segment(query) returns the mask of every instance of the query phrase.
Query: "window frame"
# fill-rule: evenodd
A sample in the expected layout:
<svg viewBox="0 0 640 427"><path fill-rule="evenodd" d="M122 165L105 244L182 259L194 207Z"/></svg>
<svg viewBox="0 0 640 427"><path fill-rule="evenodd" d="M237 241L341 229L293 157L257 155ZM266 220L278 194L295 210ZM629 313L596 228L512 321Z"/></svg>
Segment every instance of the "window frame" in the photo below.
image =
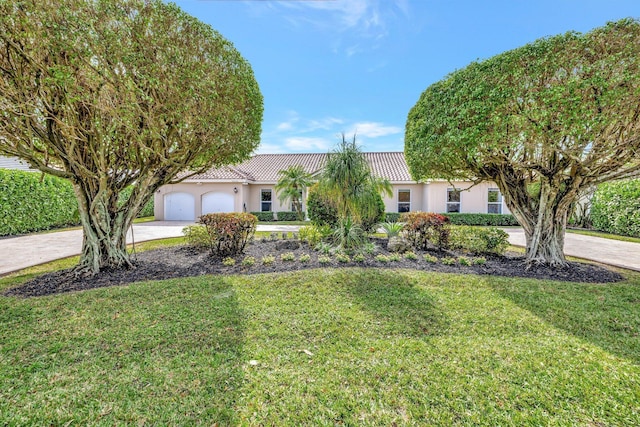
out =
<svg viewBox="0 0 640 427"><path fill-rule="evenodd" d="M446 204L446 213L461 213L461 207L462 191L457 189L454 187L448 187L447 189ZM453 193L457 193L458 195L458 200L459 201L455 202L450 201L450 194ZM455 210L451 210L450 207L454 205L457 205L457 211Z"/></svg>
<svg viewBox="0 0 640 427"><path fill-rule="evenodd" d="M498 187L491 187L487 189L487 213L492 214L502 214L502 211L503 197ZM491 202L490 200L490 196L489 196L491 192L497 192L498 196L498 200L495 202ZM491 212L490 206L496 206L498 207L497 212Z"/></svg>
<svg viewBox="0 0 640 427"><path fill-rule="evenodd" d="M260 211L263 212L273 212L273 190L271 189L261 189L260 192ZM268 201L263 200L263 194L265 194L268 192L270 195L270 200ZM266 210L264 208L267 203L269 204L269 208L270 209Z"/></svg>
<svg viewBox="0 0 640 427"><path fill-rule="evenodd" d="M411 189L398 189L397 192L397 212L400 213L410 212L411 210ZM408 202L404 202L400 200L400 193L408 193L409 197L409 201ZM401 205L406 205L406 210L401 210Z"/></svg>

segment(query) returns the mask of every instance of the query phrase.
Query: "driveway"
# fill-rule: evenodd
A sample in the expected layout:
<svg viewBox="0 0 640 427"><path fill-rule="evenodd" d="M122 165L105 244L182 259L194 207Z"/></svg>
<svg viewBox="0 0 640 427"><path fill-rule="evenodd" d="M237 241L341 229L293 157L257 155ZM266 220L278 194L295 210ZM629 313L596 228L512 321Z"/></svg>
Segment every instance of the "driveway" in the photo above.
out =
<svg viewBox="0 0 640 427"><path fill-rule="evenodd" d="M51 261L80 254L82 244L82 230L74 230L30 235L0 239L0 276L32 266ZM630 269L640 271L640 244L567 233L565 239L565 254ZM133 232L129 232L127 239L128 243L182 236L182 230L184 226L194 224L190 222L162 221L154 221L133 225ZM299 226L283 225L258 225L258 231L289 232L298 230ZM509 235L509 242L515 245L524 246L524 234L522 229L505 229Z"/></svg>

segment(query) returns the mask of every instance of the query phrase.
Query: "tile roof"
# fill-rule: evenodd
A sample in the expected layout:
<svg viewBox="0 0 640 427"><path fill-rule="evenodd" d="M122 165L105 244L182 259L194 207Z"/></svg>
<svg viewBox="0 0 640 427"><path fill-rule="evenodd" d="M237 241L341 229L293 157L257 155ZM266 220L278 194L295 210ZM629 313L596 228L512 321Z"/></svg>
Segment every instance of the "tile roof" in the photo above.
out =
<svg viewBox="0 0 640 427"><path fill-rule="evenodd" d="M259 154L238 165L211 169L204 173L193 176L188 180L243 180L261 182L277 182L279 171L295 165L302 165L306 172L313 174L321 170L327 157L327 153L299 153L295 154ZM413 181L410 175L403 152L368 152L364 154L371 166L374 175L385 178L393 182L409 182Z"/></svg>

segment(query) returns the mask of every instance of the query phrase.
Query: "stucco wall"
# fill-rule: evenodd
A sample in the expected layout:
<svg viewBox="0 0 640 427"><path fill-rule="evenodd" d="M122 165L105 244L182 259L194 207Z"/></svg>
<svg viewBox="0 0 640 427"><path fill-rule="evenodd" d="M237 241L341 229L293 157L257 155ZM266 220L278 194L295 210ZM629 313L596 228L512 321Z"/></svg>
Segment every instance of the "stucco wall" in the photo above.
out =
<svg viewBox="0 0 640 427"><path fill-rule="evenodd" d="M232 196L234 201L234 211L241 213L244 194L248 186L244 186L240 183L199 183L183 182L183 183L167 185L160 188L154 195L154 214L156 220L165 220L165 196L172 193L184 193L191 194L194 198L195 210L195 220L202 214L202 197L208 193L223 193ZM233 192L235 187L238 191L237 193Z"/></svg>
<svg viewBox="0 0 640 427"><path fill-rule="evenodd" d="M424 197L423 184L393 184L393 196L389 197L383 196L383 200L385 204L385 212L398 212L398 190L410 190L410 207L411 211L424 211Z"/></svg>
<svg viewBox="0 0 640 427"><path fill-rule="evenodd" d="M494 183L482 183L470 188L470 183L462 182L453 182L455 187L462 190L460 201L460 213L487 213L488 209L488 188L497 188ZM453 187L447 182L432 182L427 185L427 195L428 203L424 210L433 212L442 213L446 212L447 196L447 189ZM502 207L502 213L506 214L510 213L503 200Z"/></svg>

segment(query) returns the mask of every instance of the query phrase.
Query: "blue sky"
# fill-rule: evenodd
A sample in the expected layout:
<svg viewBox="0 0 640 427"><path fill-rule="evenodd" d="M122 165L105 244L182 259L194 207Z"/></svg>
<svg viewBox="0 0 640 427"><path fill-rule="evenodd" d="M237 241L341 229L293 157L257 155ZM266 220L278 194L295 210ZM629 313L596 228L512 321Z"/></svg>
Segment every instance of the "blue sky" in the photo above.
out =
<svg viewBox="0 0 640 427"><path fill-rule="evenodd" d="M408 112L428 86L474 60L483 59L543 37L571 31L585 32L611 21L627 17L640 17L640 1L636 0L484 0L279 0L189 0L176 2L183 10L209 24L229 40L251 64L264 97L264 115L262 141L257 153L327 152L336 146L343 132L349 137L357 132L357 141L364 151L402 151L405 123Z"/></svg>

